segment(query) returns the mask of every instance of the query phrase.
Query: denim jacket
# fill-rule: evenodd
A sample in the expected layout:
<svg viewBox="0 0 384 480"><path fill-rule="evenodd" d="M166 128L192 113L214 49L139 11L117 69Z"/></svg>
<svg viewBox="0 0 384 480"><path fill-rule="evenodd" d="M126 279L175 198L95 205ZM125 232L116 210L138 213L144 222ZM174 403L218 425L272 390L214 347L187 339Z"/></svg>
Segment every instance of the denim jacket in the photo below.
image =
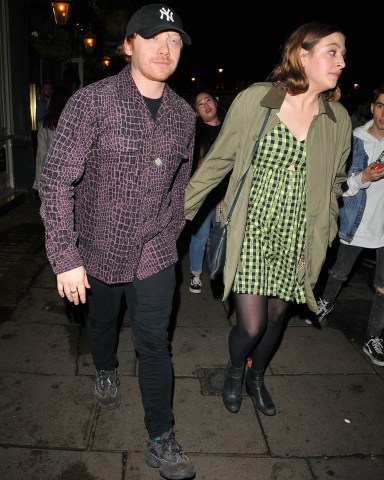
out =
<svg viewBox="0 0 384 480"><path fill-rule="evenodd" d="M366 189L362 188L355 196L343 196L340 211L340 225L338 234L340 239L348 243L352 241L356 231L360 224L364 211L366 203ZM369 158L364 149L364 141L353 135L352 162L347 173L349 178L350 177L362 172L367 167Z"/></svg>

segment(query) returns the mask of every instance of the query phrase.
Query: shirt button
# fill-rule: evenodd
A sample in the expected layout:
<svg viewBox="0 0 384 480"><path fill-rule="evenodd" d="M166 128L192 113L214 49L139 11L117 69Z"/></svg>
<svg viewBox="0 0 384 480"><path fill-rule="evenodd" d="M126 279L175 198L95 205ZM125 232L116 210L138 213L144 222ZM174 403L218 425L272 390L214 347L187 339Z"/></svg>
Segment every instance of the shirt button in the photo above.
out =
<svg viewBox="0 0 384 480"><path fill-rule="evenodd" d="M154 162L156 166L160 166L164 163L163 162L160 158L156 158L154 161Z"/></svg>

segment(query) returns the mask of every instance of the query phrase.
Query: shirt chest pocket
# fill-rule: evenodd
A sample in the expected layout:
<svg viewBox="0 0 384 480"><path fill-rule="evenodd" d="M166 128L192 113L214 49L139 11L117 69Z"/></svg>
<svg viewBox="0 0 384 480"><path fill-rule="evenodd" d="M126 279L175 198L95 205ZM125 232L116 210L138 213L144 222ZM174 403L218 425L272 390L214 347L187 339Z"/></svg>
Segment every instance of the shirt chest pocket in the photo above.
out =
<svg viewBox="0 0 384 480"><path fill-rule="evenodd" d="M178 169L181 163L188 161L188 150L186 146L181 144L174 144L170 154L170 165L173 165L174 168Z"/></svg>
<svg viewBox="0 0 384 480"><path fill-rule="evenodd" d="M116 154L127 154L138 153L141 147L142 142L138 139L133 138L130 136L116 135L114 136L110 136L105 139L103 143L105 147L110 150Z"/></svg>

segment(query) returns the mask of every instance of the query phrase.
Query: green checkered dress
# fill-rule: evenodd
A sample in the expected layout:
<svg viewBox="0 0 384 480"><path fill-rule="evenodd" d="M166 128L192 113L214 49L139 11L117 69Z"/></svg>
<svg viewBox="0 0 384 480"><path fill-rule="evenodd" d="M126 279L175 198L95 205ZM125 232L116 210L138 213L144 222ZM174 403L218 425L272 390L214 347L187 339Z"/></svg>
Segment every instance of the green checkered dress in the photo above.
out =
<svg viewBox="0 0 384 480"><path fill-rule="evenodd" d="M305 303L304 285L299 285L297 278L298 265L304 248L305 232L306 141L298 142L283 123L280 123L260 141L253 163L253 179L250 195L245 233L241 253L241 267L238 267L235 277L233 287L234 292L239 293L273 296L289 302Z"/></svg>

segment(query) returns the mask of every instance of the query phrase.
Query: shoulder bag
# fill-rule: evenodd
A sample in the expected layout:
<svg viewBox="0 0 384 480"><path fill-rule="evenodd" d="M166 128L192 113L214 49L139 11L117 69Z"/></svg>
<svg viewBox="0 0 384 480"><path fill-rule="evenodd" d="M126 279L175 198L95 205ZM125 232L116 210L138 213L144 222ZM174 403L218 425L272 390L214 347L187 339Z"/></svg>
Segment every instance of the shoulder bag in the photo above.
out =
<svg viewBox="0 0 384 480"><path fill-rule="evenodd" d="M223 227L218 224L212 227L211 228L206 246L205 257L206 268L207 268L209 278L212 280L216 278L218 274L222 273L224 267L226 254L227 234L227 226L231 220L232 214L241 191L248 171L248 168L242 177L237 191L231 207L228 214L227 219ZM270 107L267 111L260 133L255 143L252 154L252 159L254 158L257 148L259 140L261 137L271 112Z"/></svg>

